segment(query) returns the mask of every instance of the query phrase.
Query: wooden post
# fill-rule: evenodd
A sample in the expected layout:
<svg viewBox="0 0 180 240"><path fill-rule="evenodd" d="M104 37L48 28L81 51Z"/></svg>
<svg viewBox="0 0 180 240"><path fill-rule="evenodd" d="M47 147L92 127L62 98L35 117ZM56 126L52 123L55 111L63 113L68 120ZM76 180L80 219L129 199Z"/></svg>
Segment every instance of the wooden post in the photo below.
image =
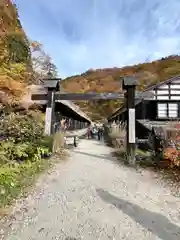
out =
<svg viewBox="0 0 180 240"><path fill-rule="evenodd" d="M72 121L72 130L75 130L75 123L76 125L74 118Z"/></svg>
<svg viewBox="0 0 180 240"><path fill-rule="evenodd" d="M46 90L47 88L47 95L44 100L47 100L46 112L45 119L45 129L44 131L45 135L49 135L53 134L55 130L54 128L55 118L55 114L54 110L55 106L55 92L60 90L59 81L59 79L52 79L50 73L48 73L47 78L43 79L43 85Z"/></svg>
<svg viewBox="0 0 180 240"><path fill-rule="evenodd" d="M77 120L74 120L74 130L78 129L77 128Z"/></svg>
<svg viewBox="0 0 180 240"><path fill-rule="evenodd" d="M136 141L135 124L135 89L137 84L136 79L135 79L131 77L125 77L123 80L123 89L126 90L125 96L125 100L127 108L127 125L126 144L126 154L128 163L135 164L135 150L136 144L135 146Z"/></svg>
<svg viewBox="0 0 180 240"><path fill-rule="evenodd" d="M135 103L134 105L135 99L135 86L131 86L127 88L127 109L128 113L127 124L127 154L128 162L130 162L133 164L135 164L135 129Z"/></svg>

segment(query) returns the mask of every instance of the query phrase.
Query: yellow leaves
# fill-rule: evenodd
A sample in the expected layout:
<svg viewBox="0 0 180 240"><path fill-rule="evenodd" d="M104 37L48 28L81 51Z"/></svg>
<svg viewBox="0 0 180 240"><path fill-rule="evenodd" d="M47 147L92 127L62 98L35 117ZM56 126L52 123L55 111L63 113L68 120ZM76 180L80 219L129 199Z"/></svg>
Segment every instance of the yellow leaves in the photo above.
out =
<svg viewBox="0 0 180 240"><path fill-rule="evenodd" d="M24 92L26 88L26 83L28 80L30 74L27 70L27 65L29 64L28 49L28 43L27 38L21 26L18 16L17 10L15 6L9 3L8 7L6 4L7 0L3 0L2 5L0 9L0 13L2 20L0 23L0 94L1 92L0 99L1 102L12 103L12 101L19 101ZM17 41L20 45L13 45L14 49L10 49L12 46L12 40ZM15 61L15 57L19 57L20 54L21 60ZM16 63L12 63L12 58L13 58ZM28 56L25 59L25 53Z"/></svg>
<svg viewBox="0 0 180 240"><path fill-rule="evenodd" d="M24 63L12 63L14 64L10 64L11 73L12 71L14 75L19 75L20 73L20 75L25 73L26 69L26 64Z"/></svg>
<svg viewBox="0 0 180 240"><path fill-rule="evenodd" d="M16 64L12 64L6 65L8 64L3 64L0 68L0 75L6 75L12 78L17 81L21 81L20 82L24 81L24 77L26 72L26 64L20 63L19 64L15 63Z"/></svg>
<svg viewBox="0 0 180 240"><path fill-rule="evenodd" d="M0 91L2 91L4 92L6 96L6 100L4 99L5 102L19 101L23 94L25 90L26 86L25 82L24 84L24 79L23 75L25 74L25 64L13 64L9 65L3 64L0 69Z"/></svg>

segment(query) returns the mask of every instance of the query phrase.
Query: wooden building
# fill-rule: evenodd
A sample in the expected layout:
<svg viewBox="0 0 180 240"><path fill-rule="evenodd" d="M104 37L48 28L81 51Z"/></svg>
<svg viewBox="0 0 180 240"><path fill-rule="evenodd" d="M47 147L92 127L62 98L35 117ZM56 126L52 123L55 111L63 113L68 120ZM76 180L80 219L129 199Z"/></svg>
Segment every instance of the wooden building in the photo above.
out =
<svg viewBox="0 0 180 240"><path fill-rule="evenodd" d="M147 132L145 129L151 130L153 126L160 126L164 127L171 121L178 121L180 118L180 76L176 76L165 81L147 88L144 92L147 91L151 91L155 94L154 99L148 100L135 100L136 120L136 137L140 138L144 138ZM124 105L108 118L108 121L112 121L117 120L122 121L126 121L127 117L127 109L125 105Z"/></svg>

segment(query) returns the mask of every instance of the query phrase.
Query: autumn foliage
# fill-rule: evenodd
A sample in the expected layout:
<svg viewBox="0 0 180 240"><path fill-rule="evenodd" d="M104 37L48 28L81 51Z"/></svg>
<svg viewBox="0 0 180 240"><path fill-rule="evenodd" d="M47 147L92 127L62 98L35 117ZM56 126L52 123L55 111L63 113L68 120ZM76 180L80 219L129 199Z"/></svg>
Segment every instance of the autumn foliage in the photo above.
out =
<svg viewBox="0 0 180 240"><path fill-rule="evenodd" d="M62 82L64 89L69 92L116 92L121 91L121 84L120 77L125 76L130 76L135 75L139 80L139 84L138 89L142 90L149 86L156 84L167 79L176 75L180 74L180 56L169 56L160 60L154 61L150 63L144 63L132 66L129 66L121 68L111 68L92 70L92 69L80 75L67 78ZM87 112L93 112L92 117L97 118L103 118L108 116L113 113L116 109L120 107L121 101L95 101L93 102L83 102L77 103Z"/></svg>
<svg viewBox="0 0 180 240"><path fill-rule="evenodd" d="M172 133L170 139L169 138L171 145L172 146L165 148L164 152L164 156L165 160L169 162L170 166L180 166L180 123L176 124L174 124L174 131L170 132Z"/></svg>
<svg viewBox="0 0 180 240"><path fill-rule="evenodd" d="M6 99L9 102L13 101L17 101L24 94L24 90L30 75L30 54L29 43L20 23L18 13L15 5L14 5L8 0L2 0L0 4L0 94L0 99L2 103L6 100L1 96L4 94L6 95Z"/></svg>

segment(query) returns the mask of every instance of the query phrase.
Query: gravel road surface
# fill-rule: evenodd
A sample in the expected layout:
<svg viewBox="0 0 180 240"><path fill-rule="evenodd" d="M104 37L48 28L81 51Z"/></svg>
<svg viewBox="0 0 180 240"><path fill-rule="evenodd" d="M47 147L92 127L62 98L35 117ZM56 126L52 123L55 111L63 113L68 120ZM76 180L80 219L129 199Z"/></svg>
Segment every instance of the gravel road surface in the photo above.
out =
<svg viewBox="0 0 180 240"><path fill-rule="evenodd" d="M123 239L132 240L153 240L157 239L168 240L180 240L180 199L172 195L171 191L166 187L163 184L153 172L146 170L138 171L130 167L122 165L116 162L112 156L112 149L95 140L81 140L78 148L69 151L69 155L68 159L57 164L49 174L45 174L39 179L34 191L24 200L19 200L14 209L14 213L8 221L8 227L1 231L2 236L1 239L10 240L68 240L72 239L81 240L105 240L112 239L119 240Z"/></svg>

